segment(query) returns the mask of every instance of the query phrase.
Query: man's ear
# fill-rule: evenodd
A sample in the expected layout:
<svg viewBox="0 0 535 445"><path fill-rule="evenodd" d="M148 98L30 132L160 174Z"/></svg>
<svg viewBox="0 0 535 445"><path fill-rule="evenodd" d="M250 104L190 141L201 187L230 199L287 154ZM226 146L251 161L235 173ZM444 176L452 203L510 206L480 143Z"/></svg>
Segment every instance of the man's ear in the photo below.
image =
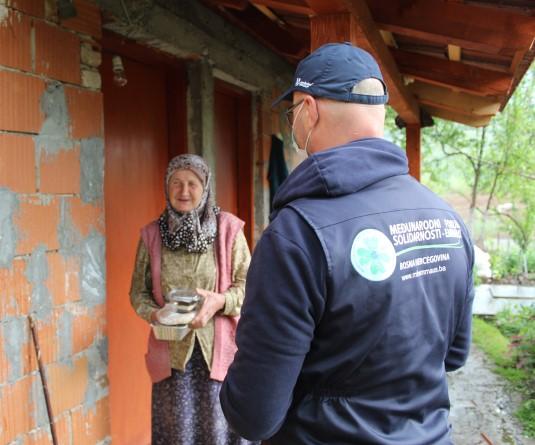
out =
<svg viewBox="0 0 535 445"><path fill-rule="evenodd" d="M306 113L307 111L306 117L308 121L308 123L312 128L316 124L319 118L318 106L318 102L315 98L311 96L307 96L305 99L306 105Z"/></svg>

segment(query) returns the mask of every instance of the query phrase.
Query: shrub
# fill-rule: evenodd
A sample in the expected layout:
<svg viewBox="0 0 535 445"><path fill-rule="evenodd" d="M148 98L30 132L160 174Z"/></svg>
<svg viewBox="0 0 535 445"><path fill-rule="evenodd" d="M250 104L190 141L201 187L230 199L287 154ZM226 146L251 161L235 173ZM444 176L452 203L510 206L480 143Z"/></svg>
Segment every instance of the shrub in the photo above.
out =
<svg viewBox="0 0 535 445"><path fill-rule="evenodd" d="M521 252L517 247L509 250L501 249L497 249L490 252L490 259L493 278L495 280L513 279L519 277L523 272L523 256ZM526 257L528 274L530 276L535 276L535 249L531 249L527 251Z"/></svg>
<svg viewBox="0 0 535 445"><path fill-rule="evenodd" d="M522 273L520 252L516 250L505 251L501 250L492 251L490 259L493 279L497 280L501 280L509 278L515 278Z"/></svg>
<svg viewBox="0 0 535 445"><path fill-rule="evenodd" d="M515 310L507 309L498 313L496 317L495 324L502 333L510 339L514 358L518 369L522 369L527 373L529 388L535 394L535 305L516 308Z"/></svg>

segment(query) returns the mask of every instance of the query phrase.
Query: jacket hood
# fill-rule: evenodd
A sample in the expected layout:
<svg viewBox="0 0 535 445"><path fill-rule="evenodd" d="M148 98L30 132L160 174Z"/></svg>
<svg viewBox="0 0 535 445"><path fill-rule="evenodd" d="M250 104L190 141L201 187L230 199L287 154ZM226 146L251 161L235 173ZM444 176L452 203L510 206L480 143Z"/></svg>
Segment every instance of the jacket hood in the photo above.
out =
<svg viewBox="0 0 535 445"><path fill-rule="evenodd" d="M287 204L297 199L306 197L311 198L334 197L354 193L376 182L392 176L408 174L408 162L405 152L389 141L378 138L369 138L351 142L347 144L313 154L299 165L286 179L277 192L274 199L274 210L279 210Z"/></svg>

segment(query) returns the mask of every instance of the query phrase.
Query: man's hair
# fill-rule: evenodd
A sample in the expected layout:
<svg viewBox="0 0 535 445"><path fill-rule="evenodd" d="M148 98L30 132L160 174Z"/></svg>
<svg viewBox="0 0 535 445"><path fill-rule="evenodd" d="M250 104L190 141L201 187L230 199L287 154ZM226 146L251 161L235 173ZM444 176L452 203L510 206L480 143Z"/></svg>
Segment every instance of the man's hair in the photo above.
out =
<svg viewBox="0 0 535 445"><path fill-rule="evenodd" d="M371 96L383 96L385 93L385 88L383 84L379 79L373 78L368 78L361 81L354 85L351 91L354 94L366 95Z"/></svg>

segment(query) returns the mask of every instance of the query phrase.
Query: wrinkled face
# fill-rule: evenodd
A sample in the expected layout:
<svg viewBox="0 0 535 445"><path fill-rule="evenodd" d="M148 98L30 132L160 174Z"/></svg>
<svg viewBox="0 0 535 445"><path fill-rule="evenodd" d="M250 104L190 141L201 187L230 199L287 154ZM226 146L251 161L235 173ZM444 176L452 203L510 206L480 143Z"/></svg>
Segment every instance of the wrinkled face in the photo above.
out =
<svg viewBox="0 0 535 445"><path fill-rule="evenodd" d="M203 191L203 186L201 181L197 175L192 171L187 169L180 169L173 173L168 182L168 192L170 203L175 210L183 213L188 212L196 208L199 204L201 200Z"/></svg>

